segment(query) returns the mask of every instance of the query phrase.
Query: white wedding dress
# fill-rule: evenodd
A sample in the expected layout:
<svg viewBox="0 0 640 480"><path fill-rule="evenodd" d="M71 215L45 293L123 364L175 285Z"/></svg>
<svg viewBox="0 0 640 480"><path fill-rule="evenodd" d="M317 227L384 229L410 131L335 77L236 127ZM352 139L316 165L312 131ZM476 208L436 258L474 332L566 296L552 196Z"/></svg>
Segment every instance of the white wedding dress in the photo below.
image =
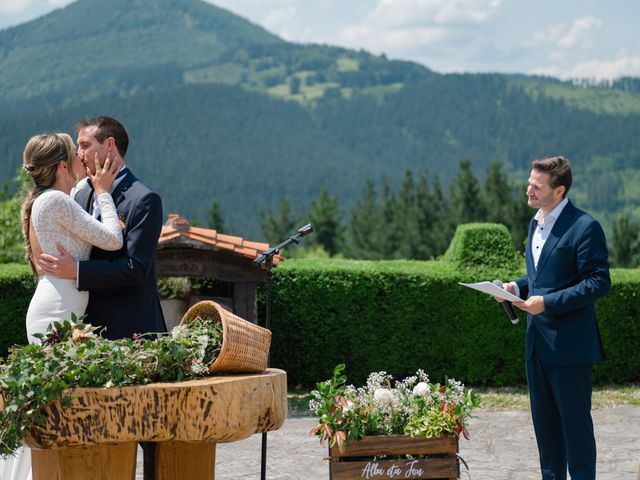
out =
<svg viewBox="0 0 640 480"><path fill-rule="evenodd" d="M58 190L50 189L39 195L33 203L31 219L36 236L42 252L54 256L60 256L56 244L60 243L76 260L87 260L93 245L105 250L116 250L122 247L123 241L118 217L111 195L106 193L97 196L101 214L101 222L85 211L68 195ZM32 334L45 332L52 321L70 320L72 311L79 317L84 314L88 299L88 293L77 289L76 280L63 279L45 275L40 277L27 312L26 325L29 343L35 343L39 340ZM31 480L31 453L29 447L24 447L13 457L0 460L0 480Z"/></svg>

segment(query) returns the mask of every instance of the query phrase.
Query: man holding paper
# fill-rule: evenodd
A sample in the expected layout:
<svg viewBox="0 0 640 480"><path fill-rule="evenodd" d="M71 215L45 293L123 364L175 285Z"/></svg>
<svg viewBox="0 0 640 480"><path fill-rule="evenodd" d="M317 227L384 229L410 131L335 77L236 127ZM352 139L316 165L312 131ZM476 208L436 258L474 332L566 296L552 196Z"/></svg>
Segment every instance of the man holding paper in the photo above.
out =
<svg viewBox="0 0 640 480"><path fill-rule="evenodd" d="M524 301L512 302L514 306L528 313L526 340L526 368L533 422L539 453L543 480L566 480L568 468L572 480L594 480L596 476L596 447L591 416L592 366L603 358L604 354L596 319L594 303L610 291L608 255L604 233L599 223L586 213L575 207L567 197L572 181L571 164L562 156L533 160L527 189L528 205L539 210L529 224L526 254L527 275L504 286L505 290L520 297Z"/></svg>

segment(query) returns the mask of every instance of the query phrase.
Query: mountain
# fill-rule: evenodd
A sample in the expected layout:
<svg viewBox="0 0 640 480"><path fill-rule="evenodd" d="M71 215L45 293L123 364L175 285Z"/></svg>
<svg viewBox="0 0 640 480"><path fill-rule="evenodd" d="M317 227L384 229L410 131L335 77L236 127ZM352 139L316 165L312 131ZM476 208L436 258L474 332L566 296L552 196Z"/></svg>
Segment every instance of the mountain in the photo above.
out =
<svg viewBox="0 0 640 480"><path fill-rule="evenodd" d="M80 0L43 17L0 33L0 180L12 179L29 136L42 131L71 131L77 119L98 114L116 115L128 128L132 141L127 161L131 168L162 194L166 211L203 218L212 200L219 201L231 233L260 239L259 212L276 206L283 195L302 208L326 185L346 209L359 195L366 179L379 180L384 174L396 182L406 169L425 169L446 184L456 172L460 158L471 159L475 174L482 176L491 162L499 161L512 178L524 184L531 158L563 152L576 166L573 199L606 218L623 209L640 210L640 95L634 78L607 86L579 86L549 78L492 74L438 74L419 64L389 60L384 56L323 45L294 45L227 11L198 0Z"/></svg>

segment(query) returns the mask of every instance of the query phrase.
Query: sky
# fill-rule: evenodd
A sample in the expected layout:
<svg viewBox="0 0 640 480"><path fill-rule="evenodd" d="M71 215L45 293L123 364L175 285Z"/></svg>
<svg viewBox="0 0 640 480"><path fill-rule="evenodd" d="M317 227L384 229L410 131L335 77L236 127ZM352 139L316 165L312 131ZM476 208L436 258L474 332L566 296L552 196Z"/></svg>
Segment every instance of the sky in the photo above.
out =
<svg viewBox="0 0 640 480"><path fill-rule="evenodd" d="M384 54L389 58L415 61L439 72L492 72L548 75L564 79L585 78L600 80L628 76L640 76L640 0L206 0L246 18L289 41L326 44ZM0 28L6 28L32 19L69 4L72 0L0 0Z"/></svg>

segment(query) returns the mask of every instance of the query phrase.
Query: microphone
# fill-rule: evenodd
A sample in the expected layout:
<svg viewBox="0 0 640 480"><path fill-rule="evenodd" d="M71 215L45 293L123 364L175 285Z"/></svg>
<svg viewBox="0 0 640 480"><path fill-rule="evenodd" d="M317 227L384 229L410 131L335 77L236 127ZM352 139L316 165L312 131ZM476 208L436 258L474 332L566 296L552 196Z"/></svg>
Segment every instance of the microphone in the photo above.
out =
<svg viewBox="0 0 640 480"><path fill-rule="evenodd" d="M513 325L518 324L519 318L511 302L506 300L501 302L506 313L510 320ZM497 279L491 282L498 287L503 288L503 282Z"/></svg>
<svg viewBox="0 0 640 480"><path fill-rule="evenodd" d="M313 232L314 230L311 223L308 224L300 228L297 233L301 237L303 237Z"/></svg>

